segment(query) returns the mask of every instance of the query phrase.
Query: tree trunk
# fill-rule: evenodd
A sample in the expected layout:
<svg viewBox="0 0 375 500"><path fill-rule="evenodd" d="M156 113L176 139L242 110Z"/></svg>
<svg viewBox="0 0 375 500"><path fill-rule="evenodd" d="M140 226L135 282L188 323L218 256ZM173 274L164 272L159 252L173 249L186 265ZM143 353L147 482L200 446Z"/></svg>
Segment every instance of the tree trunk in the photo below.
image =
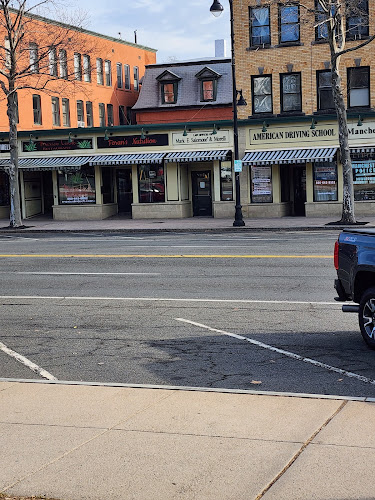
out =
<svg viewBox="0 0 375 500"><path fill-rule="evenodd" d="M17 121L17 101L15 91L8 93L7 100L7 111L9 123L9 133L10 155L10 165L8 170L10 189L10 227L22 227L20 201L19 184L18 161Z"/></svg>

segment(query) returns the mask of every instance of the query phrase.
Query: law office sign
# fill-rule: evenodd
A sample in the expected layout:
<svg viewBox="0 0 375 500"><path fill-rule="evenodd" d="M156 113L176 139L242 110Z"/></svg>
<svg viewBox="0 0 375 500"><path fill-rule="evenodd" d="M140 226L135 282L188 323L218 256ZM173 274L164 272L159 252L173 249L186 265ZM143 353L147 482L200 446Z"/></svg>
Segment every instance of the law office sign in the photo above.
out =
<svg viewBox="0 0 375 500"><path fill-rule="evenodd" d="M175 146L202 146L207 145L211 147L222 144L229 145L229 130L216 130L216 133L213 133L213 130L205 131L198 131L196 130L194 131L175 133L172 134L172 144Z"/></svg>

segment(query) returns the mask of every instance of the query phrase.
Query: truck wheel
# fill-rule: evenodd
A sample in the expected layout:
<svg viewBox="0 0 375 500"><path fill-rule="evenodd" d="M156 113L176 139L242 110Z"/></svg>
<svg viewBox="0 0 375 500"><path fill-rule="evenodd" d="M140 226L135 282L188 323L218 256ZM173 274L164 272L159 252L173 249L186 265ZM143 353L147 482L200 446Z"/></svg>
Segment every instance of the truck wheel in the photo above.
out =
<svg viewBox="0 0 375 500"><path fill-rule="evenodd" d="M375 349L375 287L368 289L363 295L360 302L359 309L359 324L362 336L364 340L370 348Z"/></svg>

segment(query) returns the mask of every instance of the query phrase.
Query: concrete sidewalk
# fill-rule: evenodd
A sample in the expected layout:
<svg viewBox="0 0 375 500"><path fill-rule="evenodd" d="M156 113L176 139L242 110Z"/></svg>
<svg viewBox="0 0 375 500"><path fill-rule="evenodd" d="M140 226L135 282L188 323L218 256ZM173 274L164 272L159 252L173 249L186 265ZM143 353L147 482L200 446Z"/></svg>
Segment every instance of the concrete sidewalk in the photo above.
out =
<svg viewBox="0 0 375 500"><path fill-rule="evenodd" d="M0 385L0 492L10 495L37 495L66 500L253 500L257 499L274 500L364 500L374 499L375 400L348 400L337 397L298 397L275 395L166 388L93 386L70 383L24 382L2 381Z"/></svg>
<svg viewBox="0 0 375 500"><path fill-rule="evenodd" d="M44 217L37 217L23 221L25 229L9 229L9 219L0 219L0 233L15 232L123 232L217 232L229 231L234 232L288 230L296 231L307 230L340 230L342 226L328 225L331 223L337 221L338 217L318 217L314 218L300 217L267 218L245 219L245 227L233 227L233 219L222 219L194 217L183 219L132 219L119 216L115 216L108 219L91 221L84 220L68 221L58 221ZM368 223L363 227L375 227L375 216L358 217L358 221Z"/></svg>

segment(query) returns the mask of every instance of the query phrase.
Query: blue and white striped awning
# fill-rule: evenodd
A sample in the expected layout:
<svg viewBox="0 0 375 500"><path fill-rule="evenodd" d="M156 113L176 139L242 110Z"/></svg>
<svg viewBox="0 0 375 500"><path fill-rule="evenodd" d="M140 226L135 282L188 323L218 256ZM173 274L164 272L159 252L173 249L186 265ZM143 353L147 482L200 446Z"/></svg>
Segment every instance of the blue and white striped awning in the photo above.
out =
<svg viewBox="0 0 375 500"><path fill-rule="evenodd" d="M101 155L91 156L89 159L89 165L124 165L143 164L162 163L165 155L165 152L157 153L141 153L113 155Z"/></svg>
<svg viewBox="0 0 375 500"><path fill-rule="evenodd" d="M359 146L357 147L351 147L350 149L350 153L374 153L375 151L375 146Z"/></svg>
<svg viewBox="0 0 375 500"><path fill-rule="evenodd" d="M329 148L320 148L298 149L269 150L265 151L250 151L246 153L242 160L244 165L258 165L281 164L294 164L312 162L327 162L332 161L338 148L336 147L331 147Z"/></svg>
<svg viewBox="0 0 375 500"><path fill-rule="evenodd" d="M90 157L84 156L80 157L80 156L70 157L53 157L31 158L19 158L19 168L23 170L55 170L76 169L87 163ZM9 167L10 163L10 159L0 159L0 167Z"/></svg>
<svg viewBox="0 0 375 500"><path fill-rule="evenodd" d="M206 151L194 151L172 152L168 153L165 158L165 162L198 162L218 160L223 160L227 159L230 152L230 150L210 150Z"/></svg>

